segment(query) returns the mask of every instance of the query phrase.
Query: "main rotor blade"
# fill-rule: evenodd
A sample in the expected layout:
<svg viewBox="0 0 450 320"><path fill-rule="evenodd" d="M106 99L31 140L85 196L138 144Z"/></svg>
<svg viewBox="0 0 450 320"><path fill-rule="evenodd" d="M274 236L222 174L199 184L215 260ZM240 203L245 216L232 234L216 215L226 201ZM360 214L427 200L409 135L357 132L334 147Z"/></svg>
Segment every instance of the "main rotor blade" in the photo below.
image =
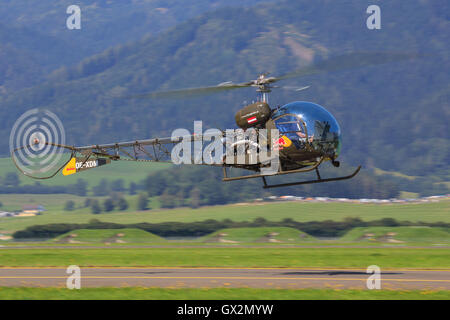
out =
<svg viewBox="0 0 450 320"><path fill-rule="evenodd" d="M310 86L299 87L297 86L293 87L295 86L276 86L273 88L278 88L286 90L294 91L296 92L303 91L310 88Z"/></svg>
<svg viewBox="0 0 450 320"><path fill-rule="evenodd" d="M192 97L220 92L240 88L249 87L254 83L249 82L247 83L235 84L229 83L225 83L220 85L207 87L189 88L173 90L163 91L159 91L142 94L135 95L128 97L131 98L181 98Z"/></svg>
<svg viewBox="0 0 450 320"><path fill-rule="evenodd" d="M164 91L158 91L147 93L134 95L125 97L134 99L149 98L186 98L206 95L229 90L247 87L257 87L262 84L268 84L287 79L325 73L377 65L393 62L407 60L419 57L421 55L409 53L385 53L387 52L371 53L358 52L343 55L324 60L317 63L286 74L278 77L268 77L266 82L259 82L259 79L243 83L234 84L231 82L225 82L215 86L179 89Z"/></svg>
<svg viewBox="0 0 450 320"><path fill-rule="evenodd" d="M275 78L273 82L277 81L292 78L318 74L323 73L333 72L350 69L383 64L393 62L407 60L418 57L418 54L404 53L364 53L358 52L334 57L300 69Z"/></svg>

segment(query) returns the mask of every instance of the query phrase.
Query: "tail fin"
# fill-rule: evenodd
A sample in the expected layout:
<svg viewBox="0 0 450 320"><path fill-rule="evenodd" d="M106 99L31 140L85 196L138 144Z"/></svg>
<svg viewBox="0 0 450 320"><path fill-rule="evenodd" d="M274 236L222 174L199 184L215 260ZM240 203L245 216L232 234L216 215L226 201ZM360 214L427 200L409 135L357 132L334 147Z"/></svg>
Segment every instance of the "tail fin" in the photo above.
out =
<svg viewBox="0 0 450 320"><path fill-rule="evenodd" d="M111 159L101 158L89 159L83 158L79 158L73 157L62 170L62 174L65 176L77 173L78 172L94 168L105 165L111 163Z"/></svg>

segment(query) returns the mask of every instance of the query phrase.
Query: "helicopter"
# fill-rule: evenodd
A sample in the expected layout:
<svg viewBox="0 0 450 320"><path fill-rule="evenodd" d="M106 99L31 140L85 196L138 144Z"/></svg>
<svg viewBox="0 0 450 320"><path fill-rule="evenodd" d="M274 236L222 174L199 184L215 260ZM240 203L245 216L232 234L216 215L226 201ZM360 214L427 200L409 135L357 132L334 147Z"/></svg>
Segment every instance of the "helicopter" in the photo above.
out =
<svg viewBox="0 0 450 320"><path fill-rule="evenodd" d="M314 102L296 101L272 109L269 103L269 93L278 87L273 84L278 81L318 74L363 67L410 59L417 56L406 53L351 53L326 60L274 78L267 73L260 73L256 79L241 83L223 82L214 86L151 92L127 97L132 99L153 98L187 98L242 88L254 87L257 92L257 101L242 108L234 115L238 133L231 137L222 131L219 137L215 136L220 146L226 147L226 154L220 156L220 161L204 163L195 160L191 163L221 167L223 171L223 181L231 181L258 178L262 179L264 188L272 188L352 179L361 170L360 165L350 175L328 178L322 178L318 169L322 163L329 161L336 168L340 167L340 163L337 159L341 153L342 143L341 129L335 117L322 106ZM76 147L54 141L45 133L35 128L26 130L28 136L18 140L28 142L24 145L10 147L13 162L22 173L34 179L50 179L60 172L65 176L111 163L118 160L153 162L173 162L174 149L184 142L188 144L211 139L207 134L198 134L91 145ZM307 172L315 171L316 179L276 184L268 184L268 177ZM40 154L51 155L49 147L58 149L57 153L65 152L70 154L67 161L57 162L55 171L51 165L43 166L49 162L41 159ZM229 176L228 168L237 168L252 171L250 175ZM271 153L261 161L262 151ZM299 91L307 90L307 86L294 90ZM273 167L274 160L276 160L275 170L266 170ZM248 136L257 137L252 139Z"/></svg>

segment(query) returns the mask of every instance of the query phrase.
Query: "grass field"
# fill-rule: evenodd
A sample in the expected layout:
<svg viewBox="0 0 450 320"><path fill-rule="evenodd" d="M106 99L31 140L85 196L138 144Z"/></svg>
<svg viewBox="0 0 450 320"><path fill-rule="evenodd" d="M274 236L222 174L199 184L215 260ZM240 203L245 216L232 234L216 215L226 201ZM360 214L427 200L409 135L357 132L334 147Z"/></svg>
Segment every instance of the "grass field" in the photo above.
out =
<svg viewBox="0 0 450 320"><path fill-rule="evenodd" d="M250 227L222 229L202 237L164 238L141 229L133 228L109 229L76 229L49 240L33 241L3 241L3 247L43 247L66 246L70 247L83 246L91 247L101 244L106 244L116 246L131 246L146 245L172 247L194 246L198 247L205 246L214 246L233 247L241 245L257 247L268 246L292 247L301 245L305 247L317 246L322 247L375 247L380 246L401 248L405 246L426 247L442 247L450 245L450 229L437 227L413 226L409 227L384 227L354 228L339 238L316 238L296 229L287 227Z"/></svg>
<svg viewBox="0 0 450 320"><path fill-rule="evenodd" d="M139 287L107 288L83 288L79 290L69 290L65 288L40 288L18 287L14 288L0 287L0 300L225 300L339 300L439 300L450 300L450 291L415 290L411 291L403 290L399 291L379 290L352 290L330 289L303 289L299 290L279 289L226 288L182 289L149 288Z"/></svg>
<svg viewBox="0 0 450 320"><path fill-rule="evenodd" d="M257 227L253 228L232 228L222 229L207 236L201 238L199 241L204 242L212 242L251 243L292 243L309 241L313 241L315 238L307 234L293 228L283 227Z"/></svg>
<svg viewBox="0 0 450 320"><path fill-rule="evenodd" d="M140 229L126 228L124 229L77 229L48 241L51 243L101 243L155 243L153 242L164 243L165 239Z"/></svg>
<svg viewBox="0 0 450 320"><path fill-rule="evenodd" d="M437 248L420 249L416 248L276 248L244 248L240 247L208 248L173 247L157 248L119 248L115 247L103 249L91 248L81 248L24 249L1 249L0 266L6 267L21 266L55 266L66 267L73 264L80 266L137 266L156 267L160 266L183 267L316 267L365 268L369 265L375 264L384 269L391 268L429 268L450 269L450 250Z"/></svg>
<svg viewBox="0 0 450 320"><path fill-rule="evenodd" d="M108 242L109 243L137 244L180 245L178 246L211 243L251 243L260 244L271 243L288 244L301 243L313 241L315 238L293 228L281 227L256 227L254 228L233 228L223 229L206 236L182 241L178 240L168 240L140 229L127 228L121 229L82 229L74 230L43 243L39 241L39 245L60 243L71 244L95 244Z"/></svg>
<svg viewBox="0 0 450 320"><path fill-rule="evenodd" d="M23 205L43 205L47 210L42 214L81 214L85 213L90 214L92 208L84 206L86 198L97 199L101 205L108 196L91 196L83 197L67 194L0 194L0 201L3 205L1 209L3 211L8 211L13 212L22 210ZM109 213L137 212L137 208L138 195L124 195L124 198L128 201L129 208L123 211L116 210ZM157 209L161 208L157 197L151 197L149 200L149 208ZM72 200L75 204L75 209L72 211L65 211L64 208L67 201Z"/></svg>
<svg viewBox="0 0 450 320"><path fill-rule="evenodd" d="M54 178L40 181L41 184L50 186L74 184L80 178L88 181L90 187L97 185L100 181L106 177L115 177L111 180L123 179L127 186L130 182L137 182L141 180L151 173L163 169L171 167L173 165L169 163L150 163L126 161L117 161L110 164L87 171L68 176L63 176L62 173L58 173ZM33 184L37 181L20 173L10 158L0 158L0 176L4 177L7 172L14 172L18 173L20 180L22 184Z"/></svg>
<svg viewBox="0 0 450 320"><path fill-rule="evenodd" d="M228 219L235 221L252 221L258 217L262 217L270 221L280 221L288 217L299 222L328 220L341 221L348 217L357 217L367 221L376 220L384 218L393 218L400 221L406 220L414 222L420 221L429 222L450 222L450 201L444 201L432 203L410 204L387 204L381 205L373 204L339 203L284 202L279 203L241 204L218 206L204 207L197 209L181 208L166 210L133 211L132 207L127 212L119 212L96 214L89 213L89 209L78 209L74 211L62 211L57 207L63 205L65 199L61 194L52 198L44 195L42 199L37 195L16 195L14 199L11 195L0 195L0 201L7 205L9 201L25 202L30 199L36 202L54 202L54 209L50 208L40 216L30 217L16 217L0 218L0 232L10 232L20 230L32 225L54 223L86 223L93 219L98 219L102 221L126 224L144 222L155 223L172 221L181 222L203 221L209 219L221 220Z"/></svg>
<svg viewBox="0 0 450 320"><path fill-rule="evenodd" d="M3 205L1 209L5 211L16 211L21 210L23 205L43 205L48 211L52 212L63 212L64 206L67 201L71 200L75 202L76 206L81 206L84 202L85 198L74 195L66 194L55 194L51 195L35 194L0 194L0 201ZM102 199L100 196L96 199Z"/></svg>
<svg viewBox="0 0 450 320"><path fill-rule="evenodd" d="M354 228L344 235L340 240L345 241L365 241L372 242L376 241L396 243L409 242L425 242L448 243L450 242L450 234L449 230L445 228L429 227L370 227L368 228Z"/></svg>

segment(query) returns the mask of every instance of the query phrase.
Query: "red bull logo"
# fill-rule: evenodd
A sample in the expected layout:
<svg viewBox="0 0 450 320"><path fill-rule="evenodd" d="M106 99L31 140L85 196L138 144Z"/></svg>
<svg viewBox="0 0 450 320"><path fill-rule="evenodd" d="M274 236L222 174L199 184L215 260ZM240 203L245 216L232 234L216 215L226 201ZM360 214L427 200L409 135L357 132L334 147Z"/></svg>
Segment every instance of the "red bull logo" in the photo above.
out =
<svg viewBox="0 0 450 320"><path fill-rule="evenodd" d="M274 148L278 148L280 150L284 148L284 147L288 147L292 145L292 141L287 137L283 135L284 136L282 136L276 140L274 144Z"/></svg>

